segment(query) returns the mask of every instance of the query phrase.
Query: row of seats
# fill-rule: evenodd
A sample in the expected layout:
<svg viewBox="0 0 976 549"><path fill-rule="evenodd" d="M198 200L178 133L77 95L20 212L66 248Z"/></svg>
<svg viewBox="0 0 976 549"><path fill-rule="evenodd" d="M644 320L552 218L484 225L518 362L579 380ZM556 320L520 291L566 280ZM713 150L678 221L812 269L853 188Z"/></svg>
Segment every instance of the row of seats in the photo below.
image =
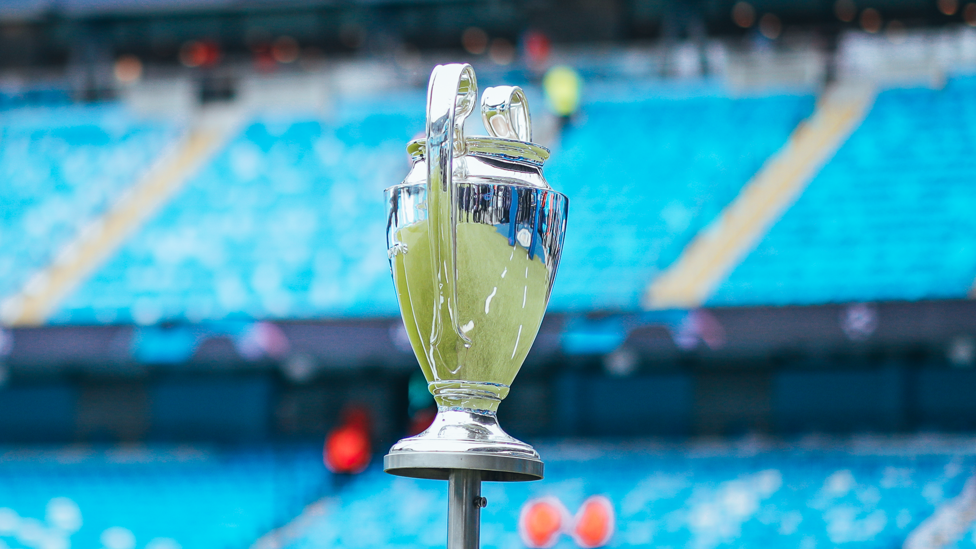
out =
<svg viewBox="0 0 976 549"><path fill-rule="evenodd" d="M845 444L810 440L791 445L768 446L748 441L744 443L560 442L538 445L547 467L544 481L529 483L485 483L482 490L489 504L482 512L482 547L524 547L517 528L523 505L542 497L557 498L572 515L589 496L604 495L612 505L617 524L608 547L691 547L699 549L764 546L878 548L900 546L912 530L958 495L976 464L972 441L941 441L930 438L909 443L873 438ZM359 476L337 480L324 472L319 445L283 447L219 448L182 447L64 448L0 448L0 546L15 548L101 547L108 549L244 548L249 546L286 548L327 547L427 547L445 545L446 483L393 477L374 466ZM971 534L950 540L960 549L971 546ZM570 537L563 536L555 547L575 547Z"/></svg>
<svg viewBox="0 0 976 549"><path fill-rule="evenodd" d="M173 319L198 320L228 318L296 318L391 315L397 312L385 249L386 216L383 189L401 182L409 166L404 144L424 127L423 97L399 109L373 102L374 107L354 104L337 110L341 115L331 122L311 119L264 119L253 122L208 164L156 217L130 239L115 256L67 300L56 320L75 322L135 322L144 324Z"/></svg>
<svg viewBox="0 0 976 549"><path fill-rule="evenodd" d="M47 106L62 106L72 103L72 92L67 88L42 86L33 88L0 88L0 110L17 109L26 107Z"/></svg>
<svg viewBox="0 0 976 549"><path fill-rule="evenodd" d="M401 180L408 167L402 145L424 129L423 96L415 93L394 101L366 100L339 106L333 119L259 119L248 126L164 208L63 304L54 321L75 323L189 321L230 318L303 318L396 315L385 255L385 216L382 189ZM976 279L975 187L976 165L968 153L976 139L976 110L968 99L976 92L976 77L955 77L942 89L912 88L882 91L864 122L757 247L718 288L708 304L726 306L963 297ZM551 184L571 197L570 225L551 307L553 311L634 310L647 283L675 260L690 240L722 210L813 107L813 95L794 94L736 97L711 89L676 95L634 85L623 91L593 89L577 118L570 121L546 170ZM172 125L142 122L114 107L9 110L0 118L0 175L6 208L0 218L0 296L16 291L84 224L99 213L148 166L177 131Z"/></svg>
<svg viewBox="0 0 976 549"><path fill-rule="evenodd" d="M50 549L85 547L112 549L248 548L258 537L289 521L307 505L332 488L322 462L320 446L309 446L224 449L177 447L27 449L7 448L0 450L0 547Z"/></svg>
<svg viewBox="0 0 976 549"><path fill-rule="evenodd" d="M259 119L248 126L149 223L62 305L55 322L133 322L147 324L163 321L235 318L298 318L395 315L397 311L386 258L384 188L399 182L409 168L403 145L424 130L423 94L412 94L395 101L366 100L338 106L334 119ZM670 263L694 234L726 205L769 155L781 147L796 124L811 113L815 97L803 94L733 98L716 89L681 97L665 97L650 87L614 98L595 90L579 117L570 124L546 172L552 185L571 197L570 228L552 302L552 310L634 309L647 280Z"/></svg>
<svg viewBox="0 0 976 549"><path fill-rule="evenodd" d="M559 276L552 295L552 309L574 311L603 310L636 310L649 281L674 261L694 235L722 210L771 155L781 148L796 125L813 112L814 96L802 93L736 98L717 90L699 90L690 96L661 95L661 91L634 89L625 93L594 89L593 96L602 98L585 104L580 117L569 125L547 172L551 184L571 197L570 222Z"/></svg>
<svg viewBox="0 0 976 549"><path fill-rule="evenodd" d="M943 89L911 88L881 91L866 119L815 178L792 208L777 222L759 244L719 287L708 303L712 305L803 304L860 301L965 298L976 279L976 163L972 151L976 143L976 107L971 99L976 93L976 76L951 78Z"/></svg>
<svg viewBox="0 0 976 549"><path fill-rule="evenodd" d="M33 272L49 264L68 241L106 210L139 175L146 171L164 148L175 139L179 127L170 123L142 120L116 105L24 108L0 113L0 200L3 204L0 212L0 298L21 289Z"/></svg>
<svg viewBox="0 0 976 549"><path fill-rule="evenodd" d="M590 495L606 495L616 514L616 531L606 546L714 549L738 547L832 547L869 548L900 547L910 532L937 509L959 494L976 461L971 446L935 451L921 444L910 447L881 442L853 447L831 447L820 444L769 449L718 445L697 447L644 444L566 443L538 447L546 463L546 479L531 483L486 483L482 490L489 503L482 511L482 547L525 547L518 534L519 513L525 503L541 497L556 497L573 515ZM356 479L326 504L325 511L286 547L426 547L444 545L447 504L445 482L392 478L375 468ZM569 549L576 546L570 536L562 536L555 547Z"/></svg>

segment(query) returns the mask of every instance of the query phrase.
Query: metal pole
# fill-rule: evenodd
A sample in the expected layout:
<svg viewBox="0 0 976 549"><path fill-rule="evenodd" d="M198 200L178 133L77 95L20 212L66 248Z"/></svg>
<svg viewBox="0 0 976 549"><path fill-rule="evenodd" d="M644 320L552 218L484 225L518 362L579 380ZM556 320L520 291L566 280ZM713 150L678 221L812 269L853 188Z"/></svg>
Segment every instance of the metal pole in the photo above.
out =
<svg viewBox="0 0 976 549"><path fill-rule="evenodd" d="M447 549L478 549L480 544L480 509L487 505L487 500L481 496L481 476L479 471L473 470L454 469L450 471L449 482L448 537Z"/></svg>

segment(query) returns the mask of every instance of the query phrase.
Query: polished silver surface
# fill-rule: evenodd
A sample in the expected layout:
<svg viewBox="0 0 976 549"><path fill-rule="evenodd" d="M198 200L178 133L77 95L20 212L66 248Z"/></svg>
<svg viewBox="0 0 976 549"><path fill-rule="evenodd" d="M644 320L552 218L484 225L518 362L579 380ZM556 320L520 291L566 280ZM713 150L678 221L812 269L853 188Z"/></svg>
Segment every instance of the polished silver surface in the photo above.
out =
<svg viewBox="0 0 976 549"><path fill-rule="evenodd" d="M476 166L486 167L484 171L477 169L469 171L464 178L456 177L455 220L464 223L490 225L513 246L519 246L528 250L531 257L538 257L544 264L548 274L546 296L547 301L561 256L568 213L568 198L563 194L541 186L544 182L541 172L526 167L523 171L504 167L504 175L491 173L491 166L483 166L475 159L464 159ZM386 189L388 257L392 258L403 245L396 235L401 229L428 219L427 187L415 178L417 172L422 170L413 169L402 184ZM514 181L518 175L535 184L495 183L491 181Z"/></svg>
<svg viewBox="0 0 976 549"><path fill-rule="evenodd" d="M541 263L546 280L538 285L543 301L548 301L561 253L568 205L565 196L547 189L525 186L459 182L456 188L456 218L460 224L477 224L491 227L490 238L502 240L502 246L521 249L535 262ZM439 404L438 413L431 427L419 435L402 440L392 447L391 452L464 452L503 453L513 457L538 460L539 456L532 447L506 434L498 424L495 412L499 403L510 392L509 384L499 383L495 380L477 379L467 373L461 364L452 376L451 366L439 365L435 359L430 370L429 387ZM389 255L394 261L398 255L411 253L410 247L396 238L399 230L427 218L426 188L422 184L400 185L388 190L389 232ZM429 351L432 344L419 340L418 357ZM482 341L473 336L468 339L474 345L495 346L495 341ZM533 338L538 328L537 324L528 327L523 337ZM458 284L463 285L471 275L462 271L458 273ZM504 361L511 351L507 348L500 351L499 361ZM411 333L421 333L422 325L411 329ZM405 322L416 322L416 318L405 318Z"/></svg>
<svg viewBox="0 0 976 549"><path fill-rule="evenodd" d="M476 74L468 64L438 65L432 73L428 89L426 138L407 144L413 166L403 182L386 190L388 218L388 255L406 332L439 409L432 425L421 434L399 441L384 458L384 470L397 476L449 480L448 549L477 549L480 542L481 481L525 481L542 479L544 466L533 447L508 435L499 426L495 410L507 395L541 324L561 255L568 211L568 198L550 188L541 171L550 151L531 142L531 122L525 93L515 86L488 88L481 99L481 114L490 137L464 137L464 120L473 110L477 92Z"/></svg>
<svg viewBox="0 0 976 549"><path fill-rule="evenodd" d="M473 69L467 64L436 65L432 73L428 87L426 135L427 207L430 231L430 260L435 279L431 281L435 290L433 324L431 335L431 347L437 347L442 339L449 337L448 330L465 342L469 341L452 311L457 307L457 270L456 263L457 209L454 204L455 189L452 163L455 152L460 156L465 153L463 131L464 121L474 108L477 95L477 84Z"/></svg>
<svg viewBox="0 0 976 549"><path fill-rule="evenodd" d="M482 473L481 480L490 481L515 482L541 480L544 474L544 464L541 460L515 457L507 455L459 452L436 452L391 453L384 457L384 472L400 476L437 480L448 480L451 471L459 469L476 470Z"/></svg>
<svg viewBox="0 0 976 549"><path fill-rule="evenodd" d="M464 173L464 169L459 169L459 165L466 166L464 160L474 158L482 158L488 160L496 160L506 163L517 163L541 169L550 154L550 150L541 145L497 137L479 136L466 136L465 141L465 147L468 156L454 159L454 173ZM407 150L413 161L424 161L426 156L426 140L416 139L408 143ZM513 168L505 163L498 167L504 170Z"/></svg>
<svg viewBox="0 0 976 549"><path fill-rule="evenodd" d="M503 454L509 456L539 461L540 456L531 446L510 436L502 430L494 412L445 407L441 406L431 426L419 435L401 440L391 448L390 453L407 452L473 452L497 455ZM491 398L483 395L482 398Z"/></svg>
<svg viewBox="0 0 976 549"><path fill-rule="evenodd" d="M480 512L482 499L481 492L481 476L479 471L468 469L454 469L450 472L449 481L448 535L447 549L478 549L480 542Z"/></svg>
<svg viewBox="0 0 976 549"><path fill-rule="evenodd" d="M526 97L521 88L513 86L488 87L483 94L481 104L482 119L486 129L492 136L502 138L527 142L531 142L531 120Z"/></svg>
<svg viewBox="0 0 976 549"><path fill-rule="evenodd" d="M386 471L396 475L448 479L452 470L482 471L481 480L515 481L540 479L544 468L537 452L529 445L506 434L498 423L495 410L508 393L541 324L561 255L568 211L568 198L550 187L541 171L550 151L531 142L531 124L527 101L521 88L506 86L486 89L480 108L489 136L464 136L464 119L472 113L477 95L476 76L469 65L440 65L433 70L428 90L426 138L408 143L413 166L403 182L386 190L388 218L388 255L407 334L439 408L432 426L419 435L398 441L384 460Z"/></svg>

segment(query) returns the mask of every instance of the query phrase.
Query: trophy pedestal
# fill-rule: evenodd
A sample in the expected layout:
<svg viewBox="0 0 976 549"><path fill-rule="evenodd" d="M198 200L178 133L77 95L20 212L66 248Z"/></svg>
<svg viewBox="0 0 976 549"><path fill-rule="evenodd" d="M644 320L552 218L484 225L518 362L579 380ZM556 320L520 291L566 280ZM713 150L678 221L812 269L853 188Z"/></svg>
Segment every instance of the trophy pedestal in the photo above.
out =
<svg viewBox="0 0 976 549"><path fill-rule="evenodd" d="M543 462L537 459L480 453L442 452L389 453L384 458L384 471L394 475L415 478L439 480L450 480L456 471L470 471L477 472L479 481L491 481L510 482L542 480L544 467Z"/></svg>
<svg viewBox="0 0 976 549"><path fill-rule="evenodd" d="M480 541L480 509L487 505L487 500L481 496L481 481L517 482L543 479L544 465L532 447L508 435L499 427L493 414L448 409L439 411L432 426L420 435L405 439L396 444L384 458L384 472L399 476L449 481L448 534L448 549L478 549Z"/></svg>
<svg viewBox="0 0 976 549"><path fill-rule="evenodd" d="M458 469L481 471L481 480L506 482L540 480L543 476L543 464L537 452L529 445L510 436L501 429L494 412L480 411L442 407L429 428L419 435L401 440L393 446L384 460L384 470L391 474L416 478L448 480L450 471Z"/></svg>

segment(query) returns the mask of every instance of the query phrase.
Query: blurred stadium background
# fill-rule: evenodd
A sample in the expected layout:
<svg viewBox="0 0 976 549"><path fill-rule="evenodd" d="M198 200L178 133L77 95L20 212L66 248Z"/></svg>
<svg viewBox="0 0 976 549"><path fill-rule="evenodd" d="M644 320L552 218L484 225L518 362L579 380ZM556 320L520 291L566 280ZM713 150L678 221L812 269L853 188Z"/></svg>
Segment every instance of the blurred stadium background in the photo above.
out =
<svg viewBox="0 0 976 549"><path fill-rule="evenodd" d="M388 477L378 466L390 443L430 422L432 404L399 320L385 252L383 190L407 174L406 142L424 129L424 91L432 65L453 60L473 63L482 85L523 85L533 108L536 140L554 150L545 172L553 186L571 197L569 233L548 316L500 417L507 430L536 444L548 465L544 482L487 487L481 542L486 547L592 547L972 548L976 542L976 256L976 3L953 0L697 0L307 0L0 0L0 548L193 549L199 548L422 547L445 544L446 494L444 484Z"/></svg>

